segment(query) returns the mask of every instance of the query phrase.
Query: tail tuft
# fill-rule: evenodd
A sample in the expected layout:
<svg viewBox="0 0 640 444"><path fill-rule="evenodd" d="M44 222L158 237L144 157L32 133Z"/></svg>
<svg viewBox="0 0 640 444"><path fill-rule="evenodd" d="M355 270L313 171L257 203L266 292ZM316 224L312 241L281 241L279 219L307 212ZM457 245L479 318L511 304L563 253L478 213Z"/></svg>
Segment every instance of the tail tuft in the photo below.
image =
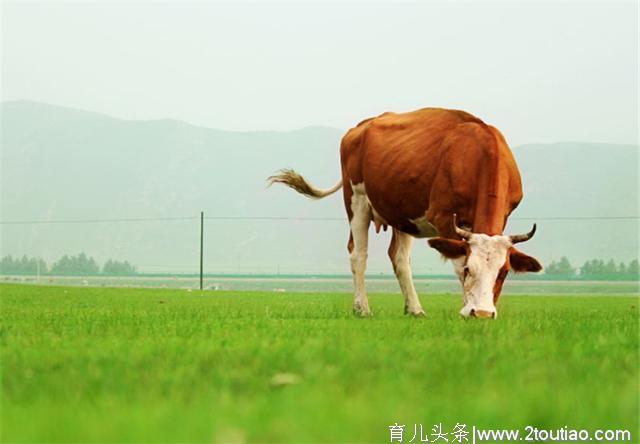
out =
<svg viewBox="0 0 640 444"><path fill-rule="evenodd" d="M310 198L317 199L323 198L334 193L342 187L342 179L333 187L327 190L319 189L310 184L305 178L293 170L289 169L282 169L276 174L268 178L269 186L275 183L281 183Z"/></svg>

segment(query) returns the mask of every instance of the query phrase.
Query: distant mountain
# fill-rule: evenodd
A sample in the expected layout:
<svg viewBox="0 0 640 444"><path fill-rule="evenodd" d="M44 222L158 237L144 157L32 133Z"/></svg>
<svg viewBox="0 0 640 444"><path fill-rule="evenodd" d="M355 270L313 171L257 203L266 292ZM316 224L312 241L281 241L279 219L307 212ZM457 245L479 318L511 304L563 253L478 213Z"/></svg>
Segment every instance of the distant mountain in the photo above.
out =
<svg viewBox="0 0 640 444"><path fill-rule="evenodd" d="M265 188L265 178L279 168L293 167L321 187L331 187L339 178L339 142L344 130L314 126L290 132L230 132L194 126L175 120L127 121L96 113L31 102L4 102L1 106L2 138L1 220L54 220L156 218L177 218L163 221L149 221L2 225L2 254L39 255L51 262L64 253L88 252L101 262L109 258L126 259L139 266L141 271L197 271L199 234L198 215L202 209L207 217L279 216L345 218L340 193L322 201L310 201L282 187ZM511 220L508 231L525 231L536 218L540 233L522 249L547 262L565 255L577 262L593 257L629 260L638 255L638 219L600 219L638 215L638 147L629 145L570 143L524 145L513 149L523 176L525 198ZM289 272L332 273L349 271L346 250L348 228L344 220L311 221L289 220L206 219L206 266L208 272ZM449 271L436 254L419 241L415 245L414 269L420 273ZM386 253L388 232L371 240L370 272L391 272ZM579 220L564 220L568 217L588 218Z"/></svg>

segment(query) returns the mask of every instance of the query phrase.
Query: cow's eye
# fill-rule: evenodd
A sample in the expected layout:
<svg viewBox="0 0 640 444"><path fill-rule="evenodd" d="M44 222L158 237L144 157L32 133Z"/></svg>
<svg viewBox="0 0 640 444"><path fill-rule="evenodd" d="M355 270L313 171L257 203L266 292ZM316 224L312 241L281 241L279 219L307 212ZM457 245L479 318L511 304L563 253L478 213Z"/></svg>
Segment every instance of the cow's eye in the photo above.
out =
<svg viewBox="0 0 640 444"><path fill-rule="evenodd" d="M467 266L466 265L463 269L463 276L466 278L469 274L469 267Z"/></svg>

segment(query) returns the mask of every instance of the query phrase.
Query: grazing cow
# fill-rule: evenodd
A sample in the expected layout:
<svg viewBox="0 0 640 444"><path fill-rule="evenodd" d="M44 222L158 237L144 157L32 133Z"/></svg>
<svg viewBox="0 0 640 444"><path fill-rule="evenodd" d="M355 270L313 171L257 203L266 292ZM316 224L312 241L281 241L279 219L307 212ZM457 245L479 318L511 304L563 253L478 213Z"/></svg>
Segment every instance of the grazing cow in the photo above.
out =
<svg viewBox="0 0 640 444"><path fill-rule="evenodd" d="M410 263L411 248L415 238L427 238L430 246L452 261L463 288L464 305L460 312L463 317L495 318L497 304L508 270L537 272L543 269L538 261L516 249L514 244L528 240L534 235L536 226L527 234L510 236L502 235L507 219L523 197L520 174L508 145L499 131L471 114L457 110L426 108L408 113L387 113L363 121L346 133L341 142L342 180L328 190L318 189L293 170L284 170L269 178L270 183L282 183L311 198L319 199L334 193L342 187L350 228L348 245L354 282L354 312L364 316L371 314L365 287L364 276L366 267L369 225L373 220L377 232L382 228L392 227L392 237L388 252L405 301L405 313L417 316L425 315L414 287Z"/></svg>

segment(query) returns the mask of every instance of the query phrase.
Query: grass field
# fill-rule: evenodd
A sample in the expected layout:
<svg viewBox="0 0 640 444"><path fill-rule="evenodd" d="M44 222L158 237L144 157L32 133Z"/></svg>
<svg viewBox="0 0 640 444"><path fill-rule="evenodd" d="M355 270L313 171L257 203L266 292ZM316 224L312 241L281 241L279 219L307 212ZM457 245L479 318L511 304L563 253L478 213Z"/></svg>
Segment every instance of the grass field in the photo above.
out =
<svg viewBox="0 0 640 444"><path fill-rule="evenodd" d="M522 428L528 424L542 428L629 429L638 443L639 394L639 314L637 297L569 296L503 296L496 321L460 320L458 297L434 295L420 297L429 316L425 319L404 318L400 295L371 295L374 319L353 318L350 294L302 294L195 292L176 290L111 289L1 285L2 441L11 441L252 442L389 442L389 425L399 422L413 433L413 424L423 424L426 430L438 423L451 430L456 423L497 428ZM279 373L292 373L290 384L276 384Z"/></svg>

